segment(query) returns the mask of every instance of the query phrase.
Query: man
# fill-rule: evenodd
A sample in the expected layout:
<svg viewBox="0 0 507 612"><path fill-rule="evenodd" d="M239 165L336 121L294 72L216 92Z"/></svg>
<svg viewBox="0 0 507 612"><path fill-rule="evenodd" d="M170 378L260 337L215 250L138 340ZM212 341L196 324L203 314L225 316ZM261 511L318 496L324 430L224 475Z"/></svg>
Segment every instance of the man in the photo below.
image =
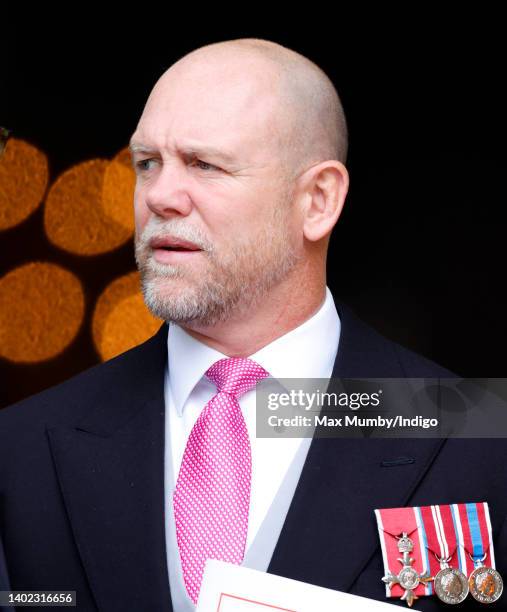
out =
<svg viewBox="0 0 507 612"><path fill-rule="evenodd" d="M278 378L426 377L447 376L447 371L387 340L356 319L344 305L336 304L326 284L326 256L330 234L340 215L348 189L346 124L339 99L329 78L309 60L273 42L245 38L206 46L185 56L165 72L152 90L130 144L137 175L135 196L136 254L146 304L169 323L143 345L0 413L0 527L12 589L77 590L78 610L192 610L200 587L203 561L207 554L310 583L385 600L380 550L372 509L464 501L490 501L499 570L507 557L505 445L498 443L355 439L265 440L254 436L254 383L269 375ZM444 605L428 597L417 609L438 610Z"/></svg>

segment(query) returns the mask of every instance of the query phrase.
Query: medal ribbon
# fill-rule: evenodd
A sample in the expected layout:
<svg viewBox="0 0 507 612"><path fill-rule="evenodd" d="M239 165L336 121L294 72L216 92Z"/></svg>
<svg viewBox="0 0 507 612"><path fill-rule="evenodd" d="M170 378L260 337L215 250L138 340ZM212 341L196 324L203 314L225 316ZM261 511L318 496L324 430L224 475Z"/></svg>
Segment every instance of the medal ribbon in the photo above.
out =
<svg viewBox="0 0 507 612"><path fill-rule="evenodd" d="M481 562L486 566L495 569L495 562L492 538L491 523L489 513L489 508L487 502L475 503L453 504L451 508L455 524L459 544L463 551L464 562L467 569L461 568L468 576L472 572L475 566L474 561L482 560L486 553L486 558Z"/></svg>
<svg viewBox="0 0 507 612"><path fill-rule="evenodd" d="M429 560L429 569L432 576L435 576L440 569L440 564L435 557L434 553L438 554L441 557L445 555L446 546L442 540L440 533L439 527L435 520L435 515L433 510L433 506L425 506L417 508L421 516L422 528L425 534L425 544L427 548Z"/></svg>
<svg viewBox="0 0 507 612"><path fill-rule="evenodd" d="M405 531L415 545L410 556L414 559L412 566L419 574L424 574L429 571L428 553L424 540L424 532L421 528L421 521L416 507L406 508L375 509L375 512L381 545L385 574L390 573L398 575L403 566L398 560L402 555L398 549L398 539ZM386 596L400 598L406 591L400 585L396 584L391 588L386 584ZM428 595L432 593L431 583L425 586L422 582L413 590L417 596Z"/></svg>
<svg viewBox="0 0 507 612"><path fill-rule="evenodd" d="M441 568L440 562L436 559L435 554L441 559L450 559L448 563L452 567L459 567L464 572L465 562L463 556L459 554L457 536L451 508L451 505L435 505L431 506L425 506L418 508L421 514L423 525L426 535L427 547L430 553L429 558L430 569L432 576L436 575Z"/></svg>

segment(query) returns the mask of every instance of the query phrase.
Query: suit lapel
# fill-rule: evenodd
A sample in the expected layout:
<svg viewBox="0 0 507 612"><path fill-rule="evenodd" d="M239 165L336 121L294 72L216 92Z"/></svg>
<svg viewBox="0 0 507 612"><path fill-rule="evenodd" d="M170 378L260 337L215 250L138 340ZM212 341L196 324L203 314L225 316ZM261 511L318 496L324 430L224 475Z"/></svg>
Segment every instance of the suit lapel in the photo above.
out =
<svg viewBox="0 0 507 612"><path fill-rule="evenodd" d="M276 574L334 589L345 591L349 589L378 547L378 539L373 510L377 508L402 506L407 504L412 494L429 468L443 444L442 440L333 439L327 438L314 438L282 530L267 571ZM342 327L338 353L333 372L333 378L351 378L360 377L393 378L406 376L392 346L360 321L344 306L338 306ZM394 468L383 467L383 462L404 456L410 457L411 461Z"/></svg>
<svg viewBox="0 0 507 612"><path fill-rule="evenodd" d="M163 374L166 361L167 325L163 325L157 335L137 349L137 353L128 359L119 358L116 370L114 362L108 363L109 403L104 403L102 385L100 401L91 413L73 427L55 427L47 431L63 497L82 562L99 609L105 611L115 609L149 609L155 611L171 612L172 608L169 590L165 542L164 509L164 415Z"/></svg>

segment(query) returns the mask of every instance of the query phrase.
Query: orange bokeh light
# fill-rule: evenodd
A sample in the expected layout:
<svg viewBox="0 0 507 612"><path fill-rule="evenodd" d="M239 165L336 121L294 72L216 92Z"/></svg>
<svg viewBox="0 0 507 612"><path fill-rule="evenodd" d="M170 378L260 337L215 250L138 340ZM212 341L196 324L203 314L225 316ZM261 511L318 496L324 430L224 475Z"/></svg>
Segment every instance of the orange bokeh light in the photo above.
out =
<svg viewBox="0 0 507 612"><path fill-rule="evenodd" d="M34 146L22 140L10 138L7 142L4 152L0 160L0 231L16 226L25 220L41 203L48 184L48 163L46 155Z"/></svg>
<svg viewBox="0 0 507 612"><path fill-rule="evenodd" d="M118 153L108 165L104 175L102 193L102 206L106 215L133 234L134 228L134 215L133 206L136 177L135 173L132 167L130 150L126 148Z"/></svg>
<svg viewBox="0 0 507 612"><path fill-rule="evenodd" d="M66 251L81 255L97 255L113 250L126 242L133 235L133 223L130 227L125 220L127 216L124 212L120 212L131 186L130 178L126 174L121 174L109 169L111 163L121 165L121 162L98 159L92 159L74 166L60 175L51 187L46 200L44 215L44 225L47 236L53 244ZM113 175L113 180L121 181L116 185L119 195L114 195L114 190L110 188L106 189L113 204L104 208L102 199L105 179L108 173ZM110 216L110 211L115 211L114 216ZM111 179L107 179L106 183L111 184Z"/></svg>
<svg viewBox="0 0 507 612"><path fill-rule="evenodd" d="M14 362L23 363L33 363L47 360L59 354L73 341L83 321L85 302L81 283L77 277L67 270L56 264L41 262L32 262L13 269L0 279L0 356Z"/></svg>
<svg viewBox="0 0 507 612"><path fill-rule="evenodd" d="M92 332L94 344L98 353L103 360L109 359L145 341L155 333L163 322L152 315L145 305L140 288L138 272L133 272L115 280L107 286L99 298L94 311L92 323Z"/></svg>

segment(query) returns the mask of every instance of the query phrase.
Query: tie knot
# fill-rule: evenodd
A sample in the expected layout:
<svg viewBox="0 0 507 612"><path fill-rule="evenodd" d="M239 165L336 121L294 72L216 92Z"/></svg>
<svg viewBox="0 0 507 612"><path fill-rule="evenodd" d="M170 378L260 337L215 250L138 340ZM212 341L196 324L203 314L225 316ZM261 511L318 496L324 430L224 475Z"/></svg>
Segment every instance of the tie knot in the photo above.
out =
<svg viewBox="0 0 507 612"><path fill-rule="evenodd" d="M233 358L224 358L217 361L205 372L205 376L216 385L218 392L225 392L238 397L242 395L255 386L258 381L269 376L269 373L256 362L248 358Z"/></svg>

